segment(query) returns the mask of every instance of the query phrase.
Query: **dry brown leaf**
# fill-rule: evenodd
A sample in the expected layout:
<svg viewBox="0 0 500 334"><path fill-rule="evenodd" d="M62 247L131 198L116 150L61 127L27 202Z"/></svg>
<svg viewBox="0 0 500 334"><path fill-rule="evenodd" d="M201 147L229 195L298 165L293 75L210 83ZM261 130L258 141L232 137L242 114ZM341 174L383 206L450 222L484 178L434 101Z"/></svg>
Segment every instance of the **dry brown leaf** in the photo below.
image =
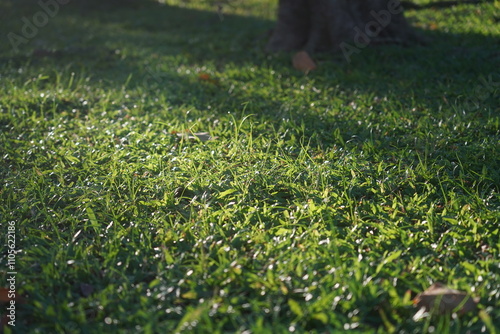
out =
<svg viewBox="0 0 500 334"><path fill-rule="evenodd" d="M200 73L198 77L199 80L204 81L217 85L219 84L219 82L218 80L213 78L210 74L204 73Z"/></svg>
<svg viewBox="0 0 500 334"><path fill-rule="evenodd" d="M26 300L18 294L7 288L0 287L0 303L8 303L9 307L14 304L25 304ZM8 314L9 310L7 307L7 314L0 314L0 334L3 333L4 327L9 325L9 322L14 320L10 318L14 315Z"/></svg>
<svg viewBox="0 0 500 334"><path fill-rule="evenodd" d="M200 80L204 80L206 81L211 79L210 75L206 73L201 73L199 74L199 78Z"/></svg>
<svg viewBox="0 0 500 334"><path fill-rule="evenodd" d="M448 288L446 285L439 283L435 283L423 292L417 295L413 300L414 305L418 307L423 308L427 311L431 311L435 310L440 314L447 314L455 312L461 314L472 311L474 311L479 300L471 297L465 292Z"/></svg>
<svg viewBox="0 0 500 334"><path fill-rule="evenodd" d="M430 23L429 28L429 30L436 30L438 29L438 25L434 22L432 23Z"/></svg>
<svg viewBox="0 0 500 334"><path fill-rule="evenodd" d="M24 304L26 302L25 298L14 292L12 292L7 288L0 287L0 303L9 303L11 299L12 300L15 300L16 303ZM14 296L14 298L10 298L12 297L13 294Z"/></svg>
<svg viewBox="0 0 500 334"><path fill-rule="evenodd" d="M200 132L198 133L177 133L177 136L183 139L188 140L198 140L202 142L205 142L211 140L217 139L219 137L213 137L207 132Z"/></svg>
<svg viewBox="0 0 500 334"><path fill-rule="evenodd" d="M11 298L9 298L9 290L6 288L0 288L0 302L9 302Z"/></svg>
<svg viewBox="0 0 500 334"><path fill-rule="evenodd" d="M313 70L317 68L315 63L306 51L299 51L293 56L292 60L294 68L303 72L307 74L308 72Z"/></svg>

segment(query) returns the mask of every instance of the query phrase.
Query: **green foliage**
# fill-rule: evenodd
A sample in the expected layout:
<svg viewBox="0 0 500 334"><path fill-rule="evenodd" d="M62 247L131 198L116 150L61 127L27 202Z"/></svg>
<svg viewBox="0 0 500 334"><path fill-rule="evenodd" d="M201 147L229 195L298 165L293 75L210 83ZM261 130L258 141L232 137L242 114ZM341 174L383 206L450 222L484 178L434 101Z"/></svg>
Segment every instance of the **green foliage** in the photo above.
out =
<svg viewBox="0 0 500 334"><path fill-rule="evenodd" d="M305 77L290 67L290 55L266 55L262 51L275 7L264 1L247 1L245 6L226 7L222 21L216 8L200 2L183 2L178 6L147 3L104 11L78 3L68 4L15 53L7 40L0 44L0 148L1 160L0 220L3 235L7 221L16 223L17 290L28 302L17 307L15 331L30 333L111 333L115 332L174 333L321 333L348 330L365 333L482 332L499 323L500 128L498 50L497 4L456 7L440 11L409 12L410 19L435 41L427 47L384 47L364 50L348 64L339 56L319 55L319 69ZM413 320L412 297L437 280L481 298L479 314ZM21 2L18 7L6 0L0 7L12 13L0 23L1 31L21 33L23 17L31 18L41 8ZM176 133L209 131L215 140L185 140ZM6 282L6 269L0 269L1 282ZM424 30L437 22L436 30ZM2 265L8 253L1 252Z"/></svg>

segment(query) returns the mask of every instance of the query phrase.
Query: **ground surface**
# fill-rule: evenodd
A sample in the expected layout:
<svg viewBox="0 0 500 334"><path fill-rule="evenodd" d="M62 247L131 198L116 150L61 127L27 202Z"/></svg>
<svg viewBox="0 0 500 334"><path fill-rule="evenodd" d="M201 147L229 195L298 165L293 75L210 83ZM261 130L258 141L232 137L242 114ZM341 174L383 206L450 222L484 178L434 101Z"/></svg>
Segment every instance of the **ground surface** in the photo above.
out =
<svg viewBox="0 0 500 334"><path fill-rule="evenodd" d="M274 20L275 4L254 0L226 7L222 18L213 6L191 2L181 4L72 2L63 6L32 34L23 25L44 9L27 1L0 2L0 146L1 162L0 215L2 234L0 286L7 287L8 272L16 270L15 290L26 299L16 305L16 326L5 330L20 333L223 333L329 333L350 328L359 333L492 332L500 320L499 220L500 214L499 3L407 13L412 24L434 42L430 45L405 48L390 46L363 50L348 62L341 56L317 55L318 69L306 76L292 68L289 54L267 55L262 52ZM411 299L434 282L441 282L480 298L479 310L459 317L424 317L417 321ZM208 132L214 139L207 141L178 137L183 132ZM8 266L8 233L15 234L16 260ZM6 35L12 32L22 37L27 39L14 51Z"/></svg>

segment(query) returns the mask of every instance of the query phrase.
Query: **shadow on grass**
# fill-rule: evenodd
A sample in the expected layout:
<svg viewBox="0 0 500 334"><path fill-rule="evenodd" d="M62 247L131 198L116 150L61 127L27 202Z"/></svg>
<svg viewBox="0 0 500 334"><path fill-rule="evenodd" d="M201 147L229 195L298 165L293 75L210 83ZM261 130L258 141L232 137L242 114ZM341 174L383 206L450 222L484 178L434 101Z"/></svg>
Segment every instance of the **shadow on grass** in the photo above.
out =
<svg viewBox="0 0 500 334"><path fill-rule="evenodd" d="M496 37L473 33L456 35L435 30L422 32L434 41L428 46L401 47L395 46L381 46L364 50L349 63L340 55L318 55L319 69L306 77L291 67L290 54L266 55L263 50L274 22L250 16L225 14L222 19L217 13L149 2L128 1L126 5L118 5L113 2L90 2L61 5L56 15L31 38L19 45L20 52L13 52L7 36L10 31L21 35L26 19L31 20L42 10L40 6L27 1L6 1L0 5L3 12L12 11L3 25L1 60L8 68L15 69L29 63L32 68L47 72L47 68L86 69L92 81L111 88L119 88L127 84L127 88L142 88L149 94L161 94L167 96L168 104L175 106L190 106L204 110L210 103L217 106L211 111L223 113L250 102L252 108L246 111L279 122L288 112L296 113L295 120L302 121L317 132L326 131L329 137L334 129L340 129L345 140L355 135L370 137L370 130L354 118L336 117L334 113L318 115L317 108L284 103L285 91L297 83L313 80L318 90L329 90L332 100L342 95L343 106L355 104L358 93L372 95L375 100L389 98L396 99L401 108L411 110L423 106L437 109L444 103L452 104L461 100L478 109L484 104L491 106L494 90L498 88L499 41ZM238 73L237 68L247 65L269 69L275 75L285 77L283 87L248 91L233 89L233 80L217 80L217 72L231 72L229 78L242 82L255 80L249 73ZM189 73L193 65L199 73ZM208 72L206 81L199 75ZM403 128L395 133L404 135ZM281 99L272 97L281 93ZM474 7L463 7L465 11Z"/></svg>
<svg viewBox="0 0 500 334"><path fill-rule="evenodd" d="M4 18L1 53L3 62L18 65L30 61L32 66L36 66L46 58L52 58L58 66L73 65L89 66L89 70L104 76L99 79L120 86L131 74L135 85L183 79L179 76L172 75L172 69L162 69L161 56L179 56L179 65L213 64L219 70L223 71L226 65L250 63L260 66L272 65L274 70L301 77L299 73L289 70L290 65L289 55L265 55L263 49L274 22L249 16L224 15L222 19L217 13L160 4L148 1L129 0L123 5L111 0L102 2L93 1L61 5L54 16L48 19L48 25L40 27L38 32L17 45L21 52L14 52L8 34L14 33L22 37L26 19L31 22L38 13L43 12L43 8L30 1L7 1L0 5ZM499 39L479 34L449 34L438 31L426 31L426 35L432 38L432 45L425 47L408 47L382 46L364 50L348 64L340 55L333 56L319 55L321 68L310 76L316 79L331 79L342 84L345 88L372 92L383 97L387 91L410 87L416 90L423 87L429 88L429 80L453 81L470 80L471 75L479 79L495 72L500 60ZM7 17L9 10L13 12Z"/></svg>

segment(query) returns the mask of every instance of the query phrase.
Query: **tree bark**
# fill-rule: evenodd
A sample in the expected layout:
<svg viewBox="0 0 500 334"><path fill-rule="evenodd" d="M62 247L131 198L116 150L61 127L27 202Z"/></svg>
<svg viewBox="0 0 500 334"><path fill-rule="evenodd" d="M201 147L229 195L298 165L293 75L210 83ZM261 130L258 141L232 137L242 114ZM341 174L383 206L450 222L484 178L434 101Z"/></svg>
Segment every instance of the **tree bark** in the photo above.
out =
<svg viewBox="0 0 500 334"><path fill-rule="evenodd" d="M417 42L422 43L423 39L415 33L404 17L402 5L399 0L279 0L278 21L266 48L270 52L300 50L304 50L311 54L318 51L335 50L350 55L358 52L369 45L390 43L409 44Z"/></svg>

